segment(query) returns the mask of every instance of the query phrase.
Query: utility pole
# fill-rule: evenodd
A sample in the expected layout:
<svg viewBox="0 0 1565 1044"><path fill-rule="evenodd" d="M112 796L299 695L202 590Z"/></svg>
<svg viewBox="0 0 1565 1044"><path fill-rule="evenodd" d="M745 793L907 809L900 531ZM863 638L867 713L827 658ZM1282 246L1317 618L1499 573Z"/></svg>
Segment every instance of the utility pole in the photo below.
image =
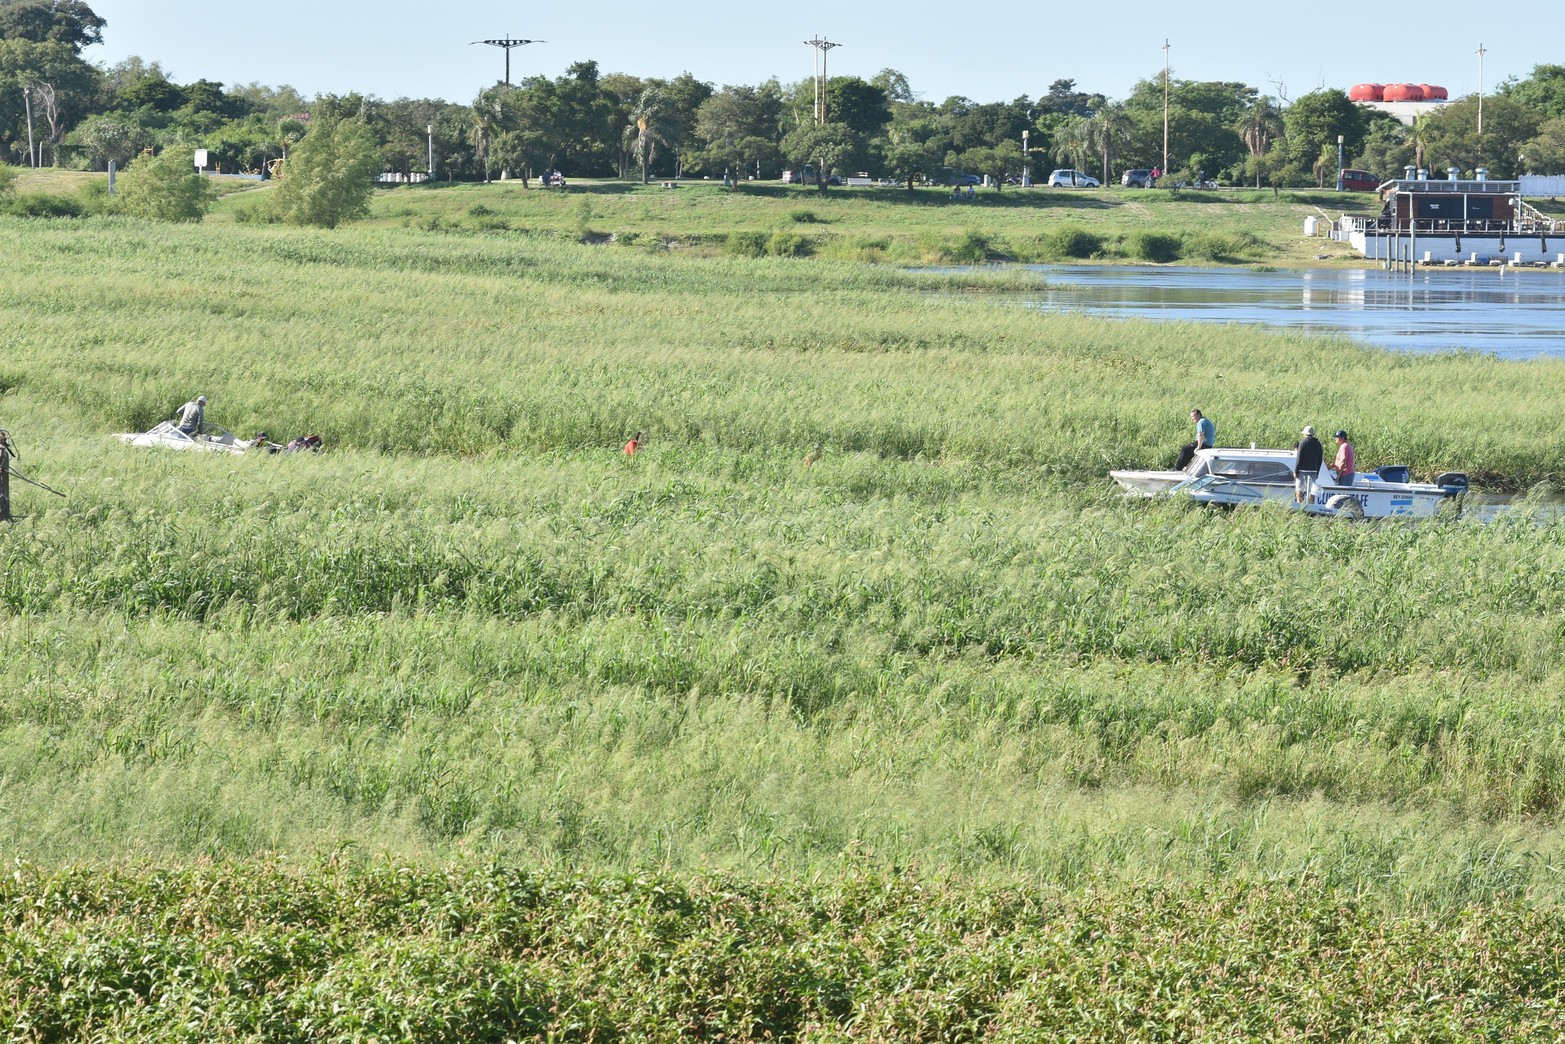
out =
<svg viewBox="0 0 1565 1044"><path fill-rule="evenodd" d="M1162 173L1167 177L1169 162L1169 148L1168 143L1169 131L1169 43L1166 38L1162 49L1165 55L1164 84L1163 133L1163 158Z"/></svg>
<svg viewBox="0 0 1565 1044"><path fill-rule="evenodd" d="M510 52L513 48L535 43L543 43L547 41L509 38L498 38L470 42L470 45L482 43L503 48L505 52L505 75L504 82L507 87L511 86L510 75Z"/></svg>
<svg viewBox="0 0 1565 1044"><path fill-rule="evenodd" d="M427 125L428 143L428 172L427 179L429 184L433 185L435 176L433 154L433 123Z"/></svg>
<svg viewBox="0 0 1565 1044"><path fill-rule="evenodd" d="M1477 127L1477 132L1480 138L1483 131L1483 108L1484 84L1483 61L1486 50L1481 42L1476 54L1479 60L1479 81Z"/></svg>
<svg viewBox="0 0 1565 1044"><path fill-rule="evenodd" d="M815 49L816 64L815 75L815 104L814 115L816 124L821 125L827 122L827 108L825 88L827 62L826 58L828 50L841 45L819 37L803 42Z"/></svg>

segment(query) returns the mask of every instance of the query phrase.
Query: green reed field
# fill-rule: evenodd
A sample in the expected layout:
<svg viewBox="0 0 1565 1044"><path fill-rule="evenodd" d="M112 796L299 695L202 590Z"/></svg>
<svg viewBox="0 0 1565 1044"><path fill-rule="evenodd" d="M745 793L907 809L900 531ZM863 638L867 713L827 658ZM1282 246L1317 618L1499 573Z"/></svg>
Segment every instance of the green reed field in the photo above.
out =
<svg viewBox="0 0 1565 1044"><path fill-rule="evenodd" d="M989 269L936 274L816 256L760 257L568 228L476 228L471 213L578 200L502 186L384 194L372 225L317 233L238 218L260 194L235 193L204 226L0 219L0 422L20 443L22 471L69 494L12 486L18 520L0 542L0 1025L20 1039L660 1038L1079 1039L1517 1039L1560 1033L1565 590L1561 522L1541 509L1565 455L1557 418L1565 363L1504 363L1469 352L1423 358L1234 327L1155 326L1042 316L1026 306L1036 278ZM1470 471L1491 488L1538 491L1540 508L1492 523L1363 524L1125 501L1110 490L1108 467L1170 462L1196 404L1217 419L1220 441L1291 444L1302 424L1353 429L1363 462ZM121 447L111 433L146 428L201 391L212 419L243 433L322 434L321 456L196 457ZM720 190L651 188L614 196L623 207L728 205ZM634 459L618 447L636 429L649 435Z"/></svg>

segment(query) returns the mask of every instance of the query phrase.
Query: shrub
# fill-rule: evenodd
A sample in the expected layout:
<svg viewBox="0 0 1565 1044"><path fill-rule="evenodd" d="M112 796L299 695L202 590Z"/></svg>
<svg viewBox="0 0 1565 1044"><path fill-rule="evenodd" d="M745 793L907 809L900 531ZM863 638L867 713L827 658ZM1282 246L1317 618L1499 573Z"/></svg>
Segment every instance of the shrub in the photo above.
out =
<svg viewBox="0 0 1565 1044"><path fill-rule="evenodd" d="M768 239L765 233L752 231L730 232L724 245L725 252L734 256L754 258L764 256L767 251Z"/></svg>
<svg viewBox="0 0 1565 1044"><path fill-rule="evenodd" d="M1225 233L1195 232L1187 235L1183 240L1182 251L1184 256L1210 261L1234 260L1257 252L1261 245L1257 238L1247 233Z"/></svg>
<svg viewBox="0 0 1565 1044"><path fill-rule="evenodd" d="M809 244L807 238L797 233L779 230L773 233L767 242L767 253L773 256L784 257L793 257L804 256L809 253Z"/></svg>
<svg viewBox="0 0 1565 1044"><path fill-rule="evenodd" d="M1132 258L1159 263L1167 263L1177 260L1181 255L1181 242L1179 237L1168 234L1142 231L1132 234L1127 241L1127 252Z"/></svg>
<svg viewBox="0 0 1565 1044"><path fill-rule="evenodd" d="M1058 259L1070 258L1075 259L1085 259L1101 252L1103 248L1102 237L1077 226L1063 226L1047 233L1040 241L1040 246L1045 256Z"/></svg>
<svg viewBox="0 0 1565 1044"><path fill-rule="evenodd" d="M789 216L792 221L796 223L803 223L808 224L821 222L816 213L810 210L796 210L791 212Z"/></svg>
<svg viewBox="0 0 1565 1044"><path fill-rule="evenodd" d="M118 180L118 210L129 215L167 222L200 222L217 196L214 184L195 170L192 149L171 147L156 156L137 160L130 164Z"/></svg>
<svg viewBox="0 0 1565 1044"><path fill-rule="evenodd" d="M987 235L979 231L970 229L960 235L957 239L948 241L943 246L942 252L946 258L952 261L968 263L976 263L988 260L991 254L991 241Z"/></svg>
<svg viewBox="0 0 1565 1044"><path fill-rule="evenodd" d="M63 218L84 216L89 209L84 202L72 196L50 193L26 193L10 195L0 202L0 212L21 217L44 218Z"/></svg>

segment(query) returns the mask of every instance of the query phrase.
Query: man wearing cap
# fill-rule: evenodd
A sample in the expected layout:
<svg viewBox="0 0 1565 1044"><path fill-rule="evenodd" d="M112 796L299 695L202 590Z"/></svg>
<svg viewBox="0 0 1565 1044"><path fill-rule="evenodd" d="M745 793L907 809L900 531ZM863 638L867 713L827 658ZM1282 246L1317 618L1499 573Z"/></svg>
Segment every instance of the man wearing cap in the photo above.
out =
<svg viewBox="0 0 1565 1044"><path fill-rule="evenodd" d="M1318 479L1323 460L1323 450L1312 426L1305 426L1302 431L1302 438L1296 445L1296 462L1294 470L1296 503L1305 503L1310 497L1311 484Z"/></svg>
<svg viewBox="0 0 1565 1044"><path fill-rule="evenodd" d="M180 408L177 420L179 429L182 433L192 436L200 434L204 431L204 407L207 401L205 395L199 395L196 399L186 403Z"/></svg>
<svg viewBox="0 0 1565 1044"><path fill-rule="evenodd" d="M1352 486L1355 475L1355 452L1346 431L1339 429L1334 435L1338 448L1334 463L1329 467L1338 485Z"/></svg>

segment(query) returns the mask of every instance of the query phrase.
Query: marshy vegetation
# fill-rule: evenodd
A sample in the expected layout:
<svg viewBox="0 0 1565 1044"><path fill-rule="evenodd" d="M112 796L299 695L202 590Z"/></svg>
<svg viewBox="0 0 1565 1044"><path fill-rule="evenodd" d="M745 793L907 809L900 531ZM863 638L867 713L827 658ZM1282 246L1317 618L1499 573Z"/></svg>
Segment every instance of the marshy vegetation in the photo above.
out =
<svg viewBox="0 0 1565 1044"><path fill-rule="evenodd" d="M0 537L0 851L19 861L0 891L0 1019L15 1036L278 1036L400 1032L437 1040L514 1033L928 1038L1059 1032L1158 1040L1182 1019L1192 1036L1481 1035L1489 1026L1558 1031L1565 590L1559 520L1522 511L1504 522L1367 525L1123 501L1108 490L1107 468L1170 460L1194 404L1217 419L1220 441L1291 443L1302 423L1352 428L1364 462L1466 470L1518 491L1558 480L1565 363L1502 363L1469 352L1421 358L1239 328L1153 326L1039 314L1025 306L1033 280L989 270L936 275L829 259L646 250L432 221L456 194L433 193L431 218L325 233L246 222L163 228L115 220L0 220L0 423L18 437L28 472L70 493L64 502L13 488L20 521ZM229 428L326 436L324 456L211 458L132 450L107 436L151 425L199 390ZM650 209L673 197L651 189L624 199ZM631 459L618 446L641 428L648 443Z"/></svg>

